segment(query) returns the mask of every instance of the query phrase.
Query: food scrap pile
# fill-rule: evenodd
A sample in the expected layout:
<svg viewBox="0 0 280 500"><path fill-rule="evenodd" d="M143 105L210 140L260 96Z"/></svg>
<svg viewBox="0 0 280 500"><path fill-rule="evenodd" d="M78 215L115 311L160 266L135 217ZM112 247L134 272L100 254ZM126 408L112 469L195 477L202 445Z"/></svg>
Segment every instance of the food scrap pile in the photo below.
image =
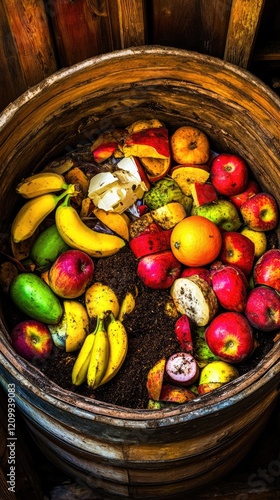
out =
<svg viewBox="0 0 280 500"><path fill-rule="evenodd" d="M113 405L139 409L154 409L185 403L214 389L253 369L274 344L279 326L279 273L279 249L275 231L278 221L278 209L273 196L262 191L243 159L236 154L212 153L206 133L193 126L180 127L171 136L163 123L155 119L135 122L126 129L104 132L93 142L46 166L43 172L22 180L16 190L26 200L12 222L10 258L1 264L0 278L12 345L17 353L40 368L47 377L63 388ZM277 312L265 320L265 310L255 313L259 301ZM269 215L265 220L253 214L265 204ZM264 276L261 259L271 271Z"/></svg>

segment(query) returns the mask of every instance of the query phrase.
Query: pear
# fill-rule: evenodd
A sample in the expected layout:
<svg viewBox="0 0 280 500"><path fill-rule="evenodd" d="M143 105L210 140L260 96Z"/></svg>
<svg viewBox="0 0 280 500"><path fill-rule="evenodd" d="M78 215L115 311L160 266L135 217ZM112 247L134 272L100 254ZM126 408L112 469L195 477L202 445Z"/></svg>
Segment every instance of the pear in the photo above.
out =
<svg viewBox="0 0 280 500"><path fill-rule="evenodd" d="M236 208L233 203L228 200L224 199L220 199L216 201L199 206L194 206L192 209L192 215L197 215L202 216L210 220L220 228L226 231L236 231L242 224L239 214Z"/></svg>

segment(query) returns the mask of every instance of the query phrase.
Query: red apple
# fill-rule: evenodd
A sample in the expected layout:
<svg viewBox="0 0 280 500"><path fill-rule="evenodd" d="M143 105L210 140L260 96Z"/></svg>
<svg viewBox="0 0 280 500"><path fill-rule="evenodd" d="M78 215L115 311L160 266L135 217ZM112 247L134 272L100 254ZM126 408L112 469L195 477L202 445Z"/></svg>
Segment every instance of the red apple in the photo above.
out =
<svg viewBox="0 0 280 500"><path fill-rule="evenodd" d="M170 287L173 283L181 274L181 264L175 257L171 250L165 250L167 251L160 252L142 257L138 262L137 273L145 285L154 289L165 289Z"/></svg>
<svg viewBox="0 0 280 500"><path fill-rule="evenodd" d="M251 229L258 231L269 231L273 229L277 226L278 220L278 207L275 198L271 194L264 192L259 192L250 198L241 205L240 210L245 225Z"/></svg>
<svg viewBox="0 0 280 500"><path fill-rule="evenodd" d="M129 134L125 137L124 142L121 148L123 153L125 157L135 156L136 157L163 158L161 159L170 158L170 148L169 144L168 131L166 127L158 127L156 128L144 129L139 131L133 132Z"/></svg>
<svg viewBox="0 0 280 500"><path fill-rule="evenodd" d="M179 344L182 351L188 352L192 354L193 352L193 345L191 327L191 323L189 318L187 315L183 314L176 321L174 331Z"/></svg>
<svg viewBox="0 0 280 500"><path fill-rule="evenodd" d="M241 270L233 266L225 265L212 273L212 286L220 304L226 310L238 312L243 312L246 305L248 285L247 278Z"/></svg>
<svg viewBox="0 0 280 500"><path fill-rule="evenodd" d="M280 328L280 293L276 290L267 286L261 285L250 291L246 305L245 314L248 320L253 327L266 331L273 331Z"/></svg>
<svg viewBox="0 0 280 500"><path fill-rule="evenodd" d="M147 255L170 249L170 239L172 230L159 230L161 231L147 233L143 233L133 238L129 241L129 245L134 255L137 259Z"/></svg>
<svg viewBox="0 0 280 500"><path fill-rule="evenodd" d="M236 207L236 208L240 209L241 205L251 197L260 192L260 188L258 184L253 180L249 180L247 186L244 191L236 195L230 196L229 195L229 199Z"/></svg>
<svg viewBox="0 0 280 500"><path fill-rule="evenodd" d="M231 196L236 195L244 191L247 185L248 179L248 168L247 164L243 158L235 154L222 153L215 157L211 165L210 179L214 187L219 194L226 196Z"/></svg>
<svg viewBox="0 0 280 500"><path fill-rule="evenodd" d="M40 364L49 358L53 347L52 337L47 326L40 322L30 319L31 320L26 320L19 323L13 328L10 334L12 346L17 353L25 359L33 363Z"/></svg>
<svg viewBox="0 0 280 500"><path fill-rule="evenodd" d="M200 277L204 279L211 285L211 277L210 272L207 268L203 267L185 267L182 272L181 275L181 277L189 277L194 275L198 275Z"/></svg>
<svg viewBox="0 0 280 500"><path fill-rule="evenodd" d="M254 243L246 236L234 231L230 231L222 233L222 244L220 253L218 258L223 264L232 265L242 270L246 277L251 273L254 263Z"/></svg>
<svg viewBox="0 0 280 500"><path fill-rule="evenodd" d="M260 284L269 286L275 289L280 292L280 248L268 250L259 258L255 264L253 271L253 279L255 284L258 285Z"/></svg>
<svg viewBox="0 0 280 500"><path fill-rule="evenodd" d="M195 183L190 184L190 188L191 194L193 198L193 202L194 206L199 206L216 201L218 198L217 192L212 184L208 182L203 183L197 182L193 182Z"/></svg>
<svg viewBox="0 0 280 500"><path fill-rule="evenodd" d="M58 257L50 269L48 275L49 285L54 292L59 296L63 298L76 298L82 295L85 291L87 287L92 281L94 273L94 263L90 256L79 250L69 249Z"/></svg>
<svg viewBox="0 0 280 500"><path fill-rule="evenodd" d="M238 363L248 358L252 353L254 349L254 340L252 328L245 316L236 312L228 311L219 314L210 322L205 331L205 339L211 351L222 360L232 363Z"/></svg>

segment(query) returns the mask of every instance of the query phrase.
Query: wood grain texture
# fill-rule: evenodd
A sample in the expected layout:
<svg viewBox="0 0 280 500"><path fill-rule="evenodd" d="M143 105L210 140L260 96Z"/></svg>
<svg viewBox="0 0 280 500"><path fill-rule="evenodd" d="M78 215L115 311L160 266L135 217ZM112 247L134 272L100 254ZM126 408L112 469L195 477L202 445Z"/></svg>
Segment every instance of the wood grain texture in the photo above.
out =
<svg viewBox="0 0 280 500"><path fill-rule="evenodd" d="M150 15L152 22L152 28L150 33L151 43L177 47L192 50L222 58L224 49L230 12L231 2L220 0L176 0L176 2L169 0L153 1Z"/></svg>
<svg viewBox="0 0 280 500"><path fill-rule="evenodd" d="M146 28L145 5L144 0L135 0L132 2L129 0L117 0L118 8L119 29L120 35L120 42L121 48L125 48L133 46L140 46L145 44L146 40Z"/></svg>
<svg viewBox="0 0 280 500"><path fill-rule="evenodd" d="M33 85L52 73L57 69L52 42L49 31L43 0L10 0L6 2L6 13L11 32L15 45L18 59L26 86L28 87Z"/></svg>
<svg viewBox="0 0 280 500"><path fill-rule="evenodd" d="M77 1L65 0L60 0L47 6L49 17L56 46L60 67L69 66L77 62L99 54L104 52L108 52L114 49L111 33L111 19L109 14L110 10L107 0L100 2L96 0L81 0Z"/></svg>
<svg viewBox="0 0 280 500"><path fill-rule="evenodd" d="M26 84L24 76L22 72L16 45L14 39L10 30L6 11L3 3L0 1L0 84L1 88L0 97L0 109L2 109L13 100L26 89Z"/></svg>
<svg viewBox="0 0 280 500"><path fill-rule="evenodd" d="M251 57L262 12L266 0L257 0L253 2L250 0L233 0L228 30L224 55L224 59L243 68L247 68Z"/></svg>

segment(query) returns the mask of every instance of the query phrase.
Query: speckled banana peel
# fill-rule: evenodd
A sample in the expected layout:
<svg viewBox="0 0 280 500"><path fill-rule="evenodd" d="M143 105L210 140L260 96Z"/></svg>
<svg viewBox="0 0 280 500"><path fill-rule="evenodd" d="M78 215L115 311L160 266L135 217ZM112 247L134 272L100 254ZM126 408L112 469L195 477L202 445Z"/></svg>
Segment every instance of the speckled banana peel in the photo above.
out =
<svg viewBox="0 0 280 500"><path fill-rule="evenodd" d="M57 195L50 193L38 196L27 201L20 209L13 221L11 228L11 235L14 242L18 243L27 239L32 236L43 221L57 206L58 202L66 196L72 196L75 191L75 185L70 185L64 192L59 195Z"/></svg>
<svg viewBox="0 0 280 500"><path fill-rule="evenodd" d="M70 198L68 195L64 201L56 208L55 219L56 225L59 232L64 241L72 248L78 249L93 257L100 258L110 256L119 251L127 243L121 238L111 234L100 233L91 229L83 222L75 208L70 205Z"/></svg>
<svg viewBox="0 0 280 500"><path fill-rule="evenodd" d="M110 321L107 330L109 345L109 356L106 370L104 375L100 383L101 386L106 383L112 379L116 375L120 369L126 357L128 349L128 338L126 330L123 324L120 320L116 320L112 313L110 316Z"/></svg>
<svg viewBox="0 0 280 500"><path fill-rule="evenodd" d="M85 295L85 303L89 317L91 318L95 318L99 317L104 318L108 316L112 312L116 318L118 316L120 307L118 299L115 293L112 288L107 285L97 281L87 288Z"/></svg>
<svg viewBox="0 0 280 500"><path fill-rule="evenodd" d="M106 330L104 326L104 319L97 317L97 326L95 332L95 339L91 353L87 373L87 384L89 388L95 389L99 386L105 374L107 368L109 357L110 348L109 343L108 335Z"/></svg>
<svg viewBox="0 0 280 500"><path fill-rule="evenodd" d="M129 314L134 310L135 306L135 299L134 295L130 292L127 292L121 304L119 313L118 318L119 321L122 322L127 314Z"/></svg>
<svg viewBox="0 0 280 500"><path fill-rule="evenodd" d="M16 186L16 192L25 198L32 198L46 194L62 190L67 190L68 186L63 176L57 173L47 172L40 172L42 173L35 174L24 179Z"/></svg>
<svg viewBox="0 0 280 500"><path fill-rule="evenodd" d="M82 346L77 357L72 370L72 383L77 386L81 385L85 380L86 382L88 369L95 340L95 332L91 332L93 333L88 334Z"/></svg>

